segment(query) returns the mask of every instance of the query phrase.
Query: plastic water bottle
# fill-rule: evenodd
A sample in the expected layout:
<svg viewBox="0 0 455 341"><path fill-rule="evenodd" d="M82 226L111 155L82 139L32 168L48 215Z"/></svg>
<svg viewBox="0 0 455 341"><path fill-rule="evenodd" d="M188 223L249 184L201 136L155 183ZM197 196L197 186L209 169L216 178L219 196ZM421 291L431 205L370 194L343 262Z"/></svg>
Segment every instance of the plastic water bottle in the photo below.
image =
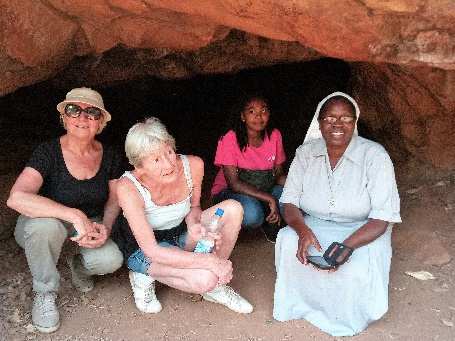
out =
<svg viewBox="0 0 455 341"><path fill-rule="evenodd" d="M215 243L213 239L208 236L208 232L216 233L221 227L219 220L224 215L224 210L218 207L215 213L209 221L203 224L206 230L206 234L202 236L202 237L197 243L194 252L203 253L208 253L212 252Z"/></svg>

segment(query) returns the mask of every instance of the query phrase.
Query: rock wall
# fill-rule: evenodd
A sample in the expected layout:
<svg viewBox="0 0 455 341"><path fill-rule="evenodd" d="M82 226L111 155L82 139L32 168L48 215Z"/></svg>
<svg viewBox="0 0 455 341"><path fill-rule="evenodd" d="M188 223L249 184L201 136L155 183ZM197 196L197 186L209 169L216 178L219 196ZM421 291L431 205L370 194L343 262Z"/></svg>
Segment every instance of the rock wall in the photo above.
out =
<svg viewBox="0 0 455 341"><path fill-rule="evenodd" d="M333 57L349 61L383 62L411 66L424 65L449 70L455 69L455 3L450 0L366 0L362 1L278 0L263 1L241 0L67 0L0 0L0 68L2 75L0 82L0 95L11 92L18 88L48 78L69 64L76 57L89 55L92 59L85 72L93 70L103 58L103 54L117 47L143 50L134 54L134 58L149 63L147 73L170 77L183 77L205 72L223 72L268 62L307 60L319 55ZM256 36L269 39L247 38L239 52L232 49L231 39L225 40L233 30L247 32L247 37ZM270 57L253 53L262 42ZM128 65L117 77L127 77L134 65ZM242 58L246 47L250 58Z"/></svg>
<svg viewBox="0 0 455 341"><path fill-rule="evenodd" d="M376 65L361 63L353 63L352 67L353 73L352 81L353 94L359 101L360 106L365 109L362 114L362 119L366 122L376 139L380 141L399 159L403 161L412 157L440 168L455 169L455 140L452 135L455 130L454 114L455 110L455 71L447 71L426 67L414 68L391 65Z"/></svg>

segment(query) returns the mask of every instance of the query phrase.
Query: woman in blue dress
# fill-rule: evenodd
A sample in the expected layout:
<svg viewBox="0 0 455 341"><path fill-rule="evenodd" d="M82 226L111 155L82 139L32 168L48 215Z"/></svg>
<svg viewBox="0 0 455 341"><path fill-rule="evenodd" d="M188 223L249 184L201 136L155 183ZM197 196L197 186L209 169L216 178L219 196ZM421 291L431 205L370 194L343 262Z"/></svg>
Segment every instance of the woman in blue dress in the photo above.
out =
<svg viewBox="0 0 455 341"><path fill-rule="evenodd" d="M399 212L399 199L392 162L384 147L357 135L357 121L360 113L357 103L349 96L340 92L335 92L320 101L304 142L296 151L280 201L284 206L284 217L289 226L280 231L276 245L275 259L277 275L274 300L274 318L280 321L295 319L305 319L325 332L335 336L351 336L363 331L369 323L382 317L388 309L388 287L391 256L391 226L402 221ZM319 270L308 262L308 256L321 256L329 247L333 248L328 256L336 254L331 270Z"/></svg>

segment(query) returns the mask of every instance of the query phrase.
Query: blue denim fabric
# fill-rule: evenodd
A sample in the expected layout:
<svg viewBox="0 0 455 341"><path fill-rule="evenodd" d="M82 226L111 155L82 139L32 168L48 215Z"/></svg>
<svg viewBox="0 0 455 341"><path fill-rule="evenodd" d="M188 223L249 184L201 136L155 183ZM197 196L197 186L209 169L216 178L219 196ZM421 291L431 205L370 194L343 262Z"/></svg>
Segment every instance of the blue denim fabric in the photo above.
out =
<svg viewBox="0 0 455 341"><path fill-rule="evenodd" d="M141 249L138 249L128 258L127 265L130 270L140 273L148 275L148 270L151 264L150 260L145 256ZM164 240L158 243L161 247L177 247L183 249L185 245L187 236L187 231L178 236L177 240Z"/></svg>
<svg viewBox="0 0 455 341"><path fill-rule="evenodd" d="M237 193L228 189L222 191L213 197L214 203L218 203L224 200L231 199L238 200L236 201L240 202L244 210L244 215L242 223L242 226L247 229L254 229L259 227L263 224L266 217L269 211L268 205L253 197L243 194ZM272 189L270 194L275 197L278 202L283 190L283 186L279 185L275 185ZM282 212L282 208L280 204L280 212Z"/></svg>

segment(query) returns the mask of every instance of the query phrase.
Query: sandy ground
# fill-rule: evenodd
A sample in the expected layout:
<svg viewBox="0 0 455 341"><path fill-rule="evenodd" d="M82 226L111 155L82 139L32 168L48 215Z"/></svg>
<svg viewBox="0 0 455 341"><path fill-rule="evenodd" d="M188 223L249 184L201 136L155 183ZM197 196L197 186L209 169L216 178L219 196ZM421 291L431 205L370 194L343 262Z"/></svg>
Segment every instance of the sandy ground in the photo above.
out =
<svg viewBox="0 0 455 341"><path fill-rule="evenodd" d="M61 289L58 301L61 314L61 328L55 333L48 335L38 333L32 328L30 313L32 299L31 282L23 252L12 239L0 243L1 272L0 277L0 326L1 340L218 340L367 340L455 340L455 265L453 261L442 265L434 265L448 260L455 249L455 178L449 178L434 184L402 188L402 213L403 223L395 228L393 237L394 253L391 272L389 310L385 316L359 335L351 338L333 338L323 333L304 320L281 323L273 320L272 311L275 275L274 264L274 246L265 240L261 233L242 235L231 257L236 268L232 286L253 303L256 311L246 316L234 313L219 305L202 301L199 295L191 295L160 285L157 289L157 295L164 307L163 311L155 315L142 314L135 308L125 267L114 274L97 278L95 290L83 295L72 288L69 271L63 259L71 250L65 249L59 265L62 274ZM433 274L436 279L423 281L410 277L404 272L425 270Z"/></svg>

